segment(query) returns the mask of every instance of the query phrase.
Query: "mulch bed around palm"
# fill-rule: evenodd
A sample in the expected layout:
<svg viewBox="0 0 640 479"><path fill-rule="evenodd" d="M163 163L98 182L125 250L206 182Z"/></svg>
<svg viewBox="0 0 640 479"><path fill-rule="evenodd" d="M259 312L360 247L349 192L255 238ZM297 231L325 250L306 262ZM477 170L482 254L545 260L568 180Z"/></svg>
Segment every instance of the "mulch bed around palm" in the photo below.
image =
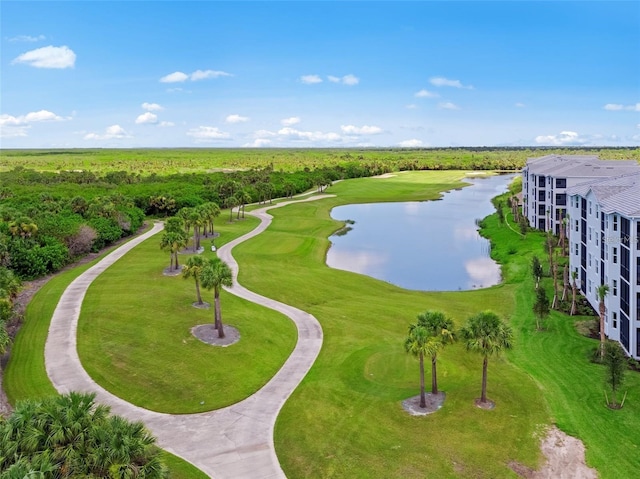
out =
<svg viewBox="0 0 640 479"><path fill-rule="evenodd" d="M240 333L235 327L228 325L224 325L225 338L218 338L218 333L213 324L204 324L193 327L191 331L194 336L201 341L211 345L225 347L232 345L240 340Z"/></svg>
<svg viewBox="0 0 640 479"><path fill-rule="evenodd" d="M435 395L430 393L426 393L426 407L424 408L420 407L420 395L415 396L407 399L402 402L403 409L412 415L418 416L427 415L435 412L441 408L447 395L441 391Z"/></svg>

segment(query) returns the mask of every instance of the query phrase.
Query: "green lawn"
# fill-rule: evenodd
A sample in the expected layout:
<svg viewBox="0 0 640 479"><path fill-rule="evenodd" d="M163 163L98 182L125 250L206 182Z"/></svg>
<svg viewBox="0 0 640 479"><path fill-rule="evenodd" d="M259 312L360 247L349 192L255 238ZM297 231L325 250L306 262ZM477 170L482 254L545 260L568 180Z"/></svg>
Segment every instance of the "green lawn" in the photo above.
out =
<svg viewBox="0 0 640 479"><path fill-rule="evenodd" d="M542 464L539 442L543 428L553 423L586 442L588 463L597 468L602 478L632 478L640 466L640 374L628 373L628 399L623 411L611 411L604 407L603 367L587 362L588 351L597 343L574 332L574 319L553 312L547 331L537 332L531 308L534 290L528 267L532 253L543 257L543 236L532 232L524 239L490 216L483 233L492 239L494 256L502 262L504 283L488 289L445 293L407 291L365 276L326 267L324 260L330 234L341 226L328 215L332 207L347 203L433 199L442 191L460 186L461 172L406 172L387 179L368 178L340 182L327 191L338 196L310 203L292 205L272 211L274 222L266 232L234 249L234 255L241 265L240 281L250 289L314 314L322 324L325 336L321 354L306 378L286 404L276 424L275 439L279 458L288 477L342 478L401 477L516 478L507 464L513 460L534 468ZM272 375L294 346L295 330L286 318L246 303L226 293L222 298L225 322L239 326L244 338L226 355L189 338L188 327L210 320L211 313L190 308L195 295L192 281L161 276L160 271L169 262L153 237L109 269L90 289L79 327L79 350L86 368L108 389L136 403L160 410L207 410L240 400ZM466 352L460 343L446 348L439 358L439 386L448 394L443 409L427 417L410 417L401 409L400 400L418 394L418 363L402 350L408 324L424 309L443 309L460 325L468 316L490 307L511 322L516 334L515 349L504 358L490 360L488 396L498 404L494 410L479 410L472 402L480 394L481 358ZM222 226L224 242L256 225L253 219ZM209 386L185 397L171 383L179 382L186 389L208 381ZM197 477L186 470L175 477ZM45 325L32 338L47 334Z"/></svg>
<svg viewBox="0 0 640 479"><path fill-rule="evenodd" d="M321 322L325 335L324 346L316 364L283 409L276 426L276 448L288 477L517 477L506 465L513 460L535 467L540 464L539 439L541 428L552 423L586 441L588 462L606 478L634 477L640 463L638 455L628 453L638 449L638 405L630 404L640 391L639 375L629 374L630 395L624 411L612 412L603 407L603 369L586 361L587 351L595 343L574 333L573 319L554 314L547 332L535 332L531 310L533 287L528 270L532 251L542 256L542 235L531 234L523 241L518 234L489 220L486 233L494 239L496 255L503 261L504 284L475 292L427 293L405 291L361 275L327 268L324 264L328 236L340 226L328 216L331 207L350 202L397 201L434 197L440 189L450 188L460 172L405 173L389 179L364 179L338 183L327 191L339 197L273 210L274 224L265 234L236 248L236 256L243 266L239 279L251 289L313 313ZM448 395L443 409L426 418L410 418L401 410L400 401L417 393L418 370L416 361L406 355L401 347L408 325L419 311L432 308L445 310L459 323L475 312L490 307L509 319L516 331L516 347L507 360L490 362L488 395L498 404L492 412L474 408L473 399L479 395L481 359L465 352L460 344L446 349L439 360L440 386Z"/></svg>
<svg viewBox="0 0 640 479"><path fill-rule="evenodd" d="M280 368L293 349L297 337L295 327L286 316L224 292L221 296L223 322L239 329L242 338L236 345L223 348L208 345L195 338L190 331L195 325L213 323L213 309L196 309L191 305L196 299L194 279L184 280L181 275L172 277L163 276L162 271L169 263L169 255L159 249L160 235L156 235L137 247L99 276L90 287L84 301L78 328L78 350L85 369L101 385L114 394L141 407L167 413L189 413L207 411L233 404L247 397L264 385ZM221 219L218 229L222 234L215 244L220 245L257 226L258 220L252 217L230 224ZM203 299L213 304L213 293L202 289ZM205 240L205 256L213 255L209 248L210 240ZM180 261L184 263L188 255L180 255Z"/></svg>

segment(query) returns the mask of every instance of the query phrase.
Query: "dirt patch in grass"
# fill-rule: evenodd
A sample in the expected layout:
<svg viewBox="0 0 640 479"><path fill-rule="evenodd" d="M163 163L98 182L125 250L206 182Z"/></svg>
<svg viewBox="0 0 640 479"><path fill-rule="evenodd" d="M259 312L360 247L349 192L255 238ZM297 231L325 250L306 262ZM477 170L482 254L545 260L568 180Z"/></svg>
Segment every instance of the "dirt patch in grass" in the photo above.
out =
<svg viewBox="0 0 640 479"><path fill-rule="evenodd" d="M578 439L568 435L554 426L548 430L546 437L541 441L541 449L546 458L546 462L540 470L534 470L514 461L509 463L509 467L521 477L528 479L596 479L598 475L595 469L590 468L586 465L584 444Z"/></svg>

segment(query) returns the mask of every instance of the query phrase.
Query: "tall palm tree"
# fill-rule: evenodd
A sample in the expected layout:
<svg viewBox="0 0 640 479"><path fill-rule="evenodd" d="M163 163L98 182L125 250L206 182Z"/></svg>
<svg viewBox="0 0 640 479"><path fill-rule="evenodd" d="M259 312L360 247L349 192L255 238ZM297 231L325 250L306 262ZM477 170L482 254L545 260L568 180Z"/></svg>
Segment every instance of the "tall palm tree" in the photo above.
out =
<svg viewBox="0 0 640 479"><path fill-rule="evenodd" d="M511 328L506 324L492 311L484 311L468 319L466 326L462 328L461 334L465 341L467 350L480 353L483 357L482 392L481 394L480 403L487 404L486 390L487 386L487 373L489 357L499 354L502 350L512 348L513 342L513 333Z"/></svg>
<svg viewBox="0 0 640 479"><path fill-rule="evenodd" d="M186 264L182 271L183 275L183 278L187 279L190 278L194 278L195 282L197 297L197 302L199 306L205 303L202 300L200 288L200 276L203 268L205 264L205 261L202 256L198 255L194 255L196 256L191 256L187 259Z"/></svg>
<svg viewBox="0 0 640 479"><path fill-rule="evenodd" d="M454 330L454 322L441 311L436 311L428 310L418 315L418 325L426 328L428 335L435 340L434 349L431 355L432 383L431 394L438 394L437 375L437 354L438 350L447 344L456 341L456 334Z"/></svg>
<svg viewBox="0 0 640 479"><path fill-rule="evenodd" d="M599 318L600 340L600 358L603 359L605 351L605 334L604 327L605 321L604 321L606 312L605 299L610 289L609 284L603 284L597 287L596 292L599 302Z"/></svg>
<svg viewBox="0 0 640 479"><path fill-rule="evenodd" d="M578 276L577 270L576 272L575 270L571 272L572 284L572 303L571 308L570 315L575 315L576 313L577 286L576 280Z"/></svg>
<svg viewBox="0 0 640 479"><path fill-rule="evenodd" d="M210 235L214 235L214 219L220 215L220 209L217 203L213 202L208 202L200 206L201 210L202 209L205 220L204 236L207 237ZM206 230L208 226L208 231Z"/></svg>
<svg viewBox="0 0 640 479"><path fill-rule="evenodd" d="M416 324L409 326L409 334L404 343L405 351L419 358L420 380L420 401L419 406L426 409L425 379L424 368L424 356L431 355L437 352L438 345L434 338L430 337L426 327Z"/></svg>
<svg viewBox="0 0 640 479"><path fill-rule="evenodd" d="M564 265L563 274L563 289L562 296L561 300L564 301L566 300L568 289L570 285L569 284L569 267L568 263Z"/></svg>
<svg viewBox="0 0 640 479"><path fill-rule="evenodd" d="M218 338L225 338L222 320L220 301L220 292L223 286L229 287L233 285L233 279L232 272L227 264L217 257L208 259L200 272L201 285L208 290L214 289L214 310L215 328L218 332Z"/></svg>
<svg viewBox="0 0 640 479"><path fill-rule="evenodd" d="M174 232L168 232L163 235L161 239L160 248L170 252L170 270L175 271L179 269L178 258L178 252L187 245L187 239L182 233Z"/></svg>

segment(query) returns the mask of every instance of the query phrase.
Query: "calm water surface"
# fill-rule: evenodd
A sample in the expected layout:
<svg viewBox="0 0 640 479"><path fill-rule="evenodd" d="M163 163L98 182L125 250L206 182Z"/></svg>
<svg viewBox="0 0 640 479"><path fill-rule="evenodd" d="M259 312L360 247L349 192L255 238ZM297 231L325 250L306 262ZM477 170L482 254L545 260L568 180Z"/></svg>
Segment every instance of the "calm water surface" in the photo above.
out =
<svg viewBox="0 0 640 479"><path fill-rule="evenodd" d="M339 206L333 209L331 214L333 218L341 221L352 220L356 223L349 225L352 229L342 236L333 235L330 239L332 243L327 255L327 264L331 267L368 275L394 284L407 289L443 291L466 290L491 286L500 282L500 267L490 257L490 246L488 241L479 235L476 222L495 211L490 200L497 195L505 192L514 175L502 175L483 178L472 178L466 179L472 186L444 193L442 200L436 201L365 204Z"/></svg>

